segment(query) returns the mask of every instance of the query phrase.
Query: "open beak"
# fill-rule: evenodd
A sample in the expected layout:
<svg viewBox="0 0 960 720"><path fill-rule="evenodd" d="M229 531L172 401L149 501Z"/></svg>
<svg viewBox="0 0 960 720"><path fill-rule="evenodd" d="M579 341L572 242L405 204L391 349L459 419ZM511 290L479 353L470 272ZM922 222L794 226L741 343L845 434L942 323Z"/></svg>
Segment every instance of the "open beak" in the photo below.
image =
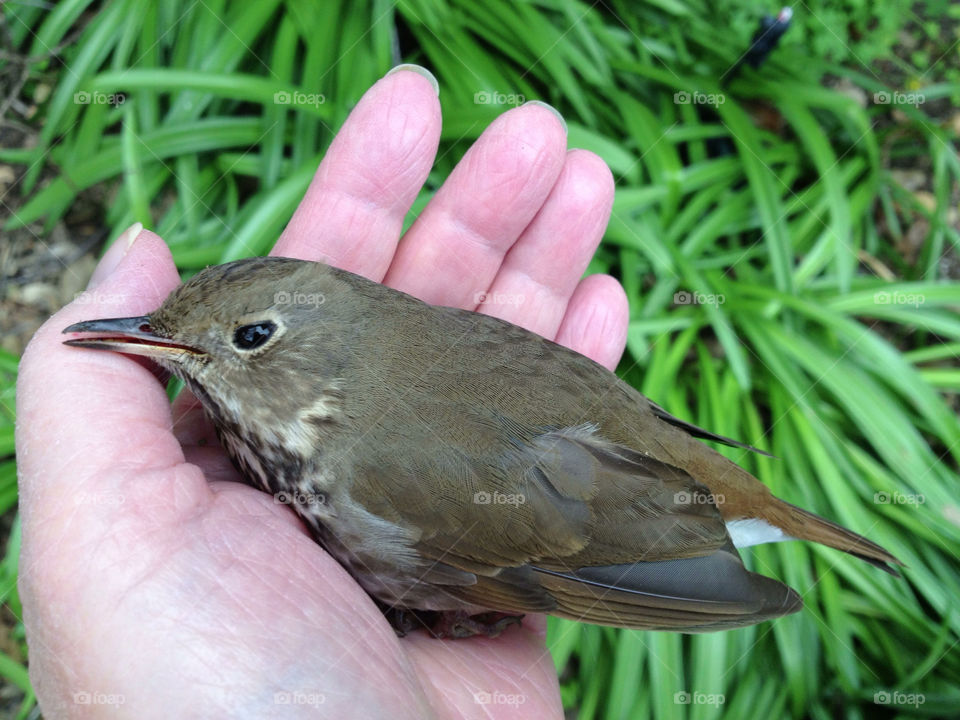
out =
<svg viewBox="0 0 960 720"><path fill-rule="evenodd" d="M76 323L64 329L63 333L81 333L92 334L92 337L75 338L63 341L66 345L103 350L108 350L160 359L175 360L184 354L199 355L204 354L195 348L175 342L157 335L151 325L149 316L101 319Z"/></svg>

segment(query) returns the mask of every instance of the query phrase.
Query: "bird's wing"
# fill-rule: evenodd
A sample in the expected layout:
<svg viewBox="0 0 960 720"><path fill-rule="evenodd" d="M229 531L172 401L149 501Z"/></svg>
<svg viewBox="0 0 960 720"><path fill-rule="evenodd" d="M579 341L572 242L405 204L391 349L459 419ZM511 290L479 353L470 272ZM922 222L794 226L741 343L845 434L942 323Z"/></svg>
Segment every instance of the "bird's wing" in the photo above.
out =
<svg viewBox="0 0 960 720"><path fill-rule="evenodd" d="M767 457L773 457L770 453L747 444L712 432L676 417L657 404L647 399L652 412L657 418L685 431L689 434L699 439L714 441L729 446L748 450Z"/></svg>
<svg viewBox="0 0 960 720"><path fill-rule="evenodd" d="M799 598L781 583L747 572L733 547L720 514L707 489L682 470L599 437L591 425L548 431L514 443L497 461L480 462L457 451L438 452L428 473L446 478L442 484L425 481L412 493L404 491L394 519L424 530L414 548L428 563L472 573L478 582L443 589L469 603L507 611L544 611L608 625L688 630L738 626L799 609ZM382 463L378 472L392 471Z"/></svg>

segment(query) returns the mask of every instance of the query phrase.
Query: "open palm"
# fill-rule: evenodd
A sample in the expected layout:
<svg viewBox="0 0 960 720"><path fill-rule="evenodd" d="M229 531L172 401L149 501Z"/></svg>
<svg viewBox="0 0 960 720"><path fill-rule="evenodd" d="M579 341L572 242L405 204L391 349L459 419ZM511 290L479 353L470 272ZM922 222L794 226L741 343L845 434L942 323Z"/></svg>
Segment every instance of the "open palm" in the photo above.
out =
<svg viewBox="0 0 960 720"><path fill-rule="evenodd" d="M499 638L439 641L418 632L398 639L359 585L312 541L290 508L240 483L192 397L181 397L172 409L153 365L126 356L64 348L60 331L72 322L99 317L140 315L154 310L179 281L171 256L158 236L142 232L115 242L97 269L89 292L45 323L24 354L18 388L18 453L23 531L20 583L30 650L30 673L43 710L49 717L317 717L561 717L555 671L544 645L544 618L529 618ZM622 288L609 276L580 277L606 226L614 193L610 172L599 158L583 150L567 151L564 126L549 109L533 104L507 111L482 135L401 241L402 221L434 162L440 131L440 108L433 86L420 73L392 72L367 92L335 139L298 210L274 249L275 254L329 262L438 304L475 309L508 319L613 367L623 349L627 314Z"/></svg>

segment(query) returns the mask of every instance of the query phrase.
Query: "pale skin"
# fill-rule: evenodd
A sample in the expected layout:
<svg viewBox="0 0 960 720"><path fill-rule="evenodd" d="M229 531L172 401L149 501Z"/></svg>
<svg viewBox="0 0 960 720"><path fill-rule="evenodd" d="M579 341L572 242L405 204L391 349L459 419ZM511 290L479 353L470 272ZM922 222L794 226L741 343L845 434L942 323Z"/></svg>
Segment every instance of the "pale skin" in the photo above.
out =
<svg viewBox="0 0 960 720"><path fill-rule="evenodd" d="M144 314L154 310L180 280L162 239L144 230L131 243L123 236L109 250L95 272L87 299L66 306L40 329L24 354L18 383L18 454L23 532L20 584L30 651L30 676L47 717L167 718L172 717L561 718L556 672L545 644L545 619L531 616L499 637L440 642L418 632L399 639L359 586L310 539L290 508L240 483L191 397L171 406L152 366L129 357L62 346L61 329L79 320ZM532 104L506 111L484 132L402 240L402 220L426 178L436 154L441 124L439 101L428 79L403 70L382 79L369 90L341 129L297 211L274 248L274 254L328 262L436 303L488 312L556 340L612 368L624 348L628 310L622 287L607 275L580 278L606 227L613 199L613 179L603 160L584 150L567 150L565 130L552 111ZM477 307L477 294L484 291L505 301Z"/></svg>

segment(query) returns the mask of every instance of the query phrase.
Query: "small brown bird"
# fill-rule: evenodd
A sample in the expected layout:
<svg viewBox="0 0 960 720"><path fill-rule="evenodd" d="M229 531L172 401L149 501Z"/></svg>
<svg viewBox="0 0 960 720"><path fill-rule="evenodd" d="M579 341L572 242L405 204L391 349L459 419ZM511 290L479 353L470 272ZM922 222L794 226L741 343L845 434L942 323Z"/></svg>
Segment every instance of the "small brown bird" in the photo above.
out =
<svg viewBox="0 0 960 720"><path fill-rule="evenodd" d="M699 440L753 449L680 420L586 357L504 321L464 310L433 306L353 274L317 263L280 258L253 258L206 269L176 290L149 316L80 322L63 332L94 334L66 344L148 356L181 378L203 403L235 465L250 484L292 504L317 539L383 608L400 633L424 623L438 636L494 635L527 612L542 612L603 625L689 632L740 627L800 610L801 598L788 586L745 569L737 548L789 539L811 540L845 551L890 571L899 561L876 543L775 497L758 480Z"/></svg>

